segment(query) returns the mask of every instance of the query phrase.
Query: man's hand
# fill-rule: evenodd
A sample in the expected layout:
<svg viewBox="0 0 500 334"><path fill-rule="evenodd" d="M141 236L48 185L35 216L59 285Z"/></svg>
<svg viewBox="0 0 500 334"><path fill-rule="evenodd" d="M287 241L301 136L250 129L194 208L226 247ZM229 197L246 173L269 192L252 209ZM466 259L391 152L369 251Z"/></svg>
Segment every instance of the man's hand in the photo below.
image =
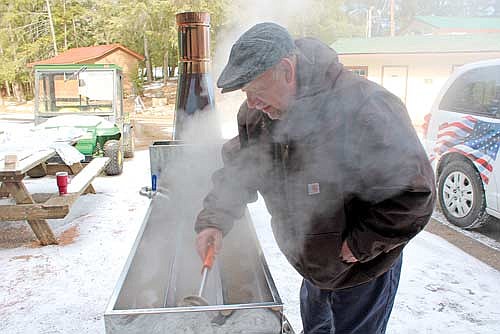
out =
<svg viewBox="0 0 500 334"><path fill-rule="evenodd" d="M215 245L215 255L219 252L222 247L223 232L216 228L208 227L199 232L196 238L196 248L199 255L203 261L205 257L208 245L211 243Z"/></svg>
<svg viewBox="0 0 500 334"><path fill-rule="evenodd" d="M340 257L342 260L343 261L349 263L353 263L358 262L358 259L354 256L349 247L345 239L342 245Z"/></svg>

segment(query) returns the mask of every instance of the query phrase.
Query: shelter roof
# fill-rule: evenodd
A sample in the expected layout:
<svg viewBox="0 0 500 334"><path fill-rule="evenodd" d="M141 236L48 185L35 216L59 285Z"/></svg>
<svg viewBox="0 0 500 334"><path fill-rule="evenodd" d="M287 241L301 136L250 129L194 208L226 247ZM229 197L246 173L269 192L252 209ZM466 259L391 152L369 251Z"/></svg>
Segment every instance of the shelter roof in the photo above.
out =
<svg viewBox="0 0 500 334"><path fill-rule="evenodd" d="M88 62L105 56L117 50L121 50L127 53L141 61L145 59L143 56L127 48L120 44L116 43L116 44L101 45L75 48L70 49L51 58L34 62L28 64L29 68L35 65L62 64L75 64Z"/></svg>

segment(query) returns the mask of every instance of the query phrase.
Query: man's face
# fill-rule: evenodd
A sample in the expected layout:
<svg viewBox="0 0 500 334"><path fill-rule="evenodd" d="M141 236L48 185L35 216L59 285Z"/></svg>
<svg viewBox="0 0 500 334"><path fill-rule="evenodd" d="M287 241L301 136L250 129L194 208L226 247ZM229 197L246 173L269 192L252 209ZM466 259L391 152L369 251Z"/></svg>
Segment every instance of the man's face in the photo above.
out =
<svg viewBox="0 0 500 334"><path fill-rule="evenodd" d="M261 110L265 113L272 119L281 119L288 106L291 94L287 85L284 73L278 68L275 67L268 70L246 85L241 90L247 94L247 104L249 108Z"/></svg>

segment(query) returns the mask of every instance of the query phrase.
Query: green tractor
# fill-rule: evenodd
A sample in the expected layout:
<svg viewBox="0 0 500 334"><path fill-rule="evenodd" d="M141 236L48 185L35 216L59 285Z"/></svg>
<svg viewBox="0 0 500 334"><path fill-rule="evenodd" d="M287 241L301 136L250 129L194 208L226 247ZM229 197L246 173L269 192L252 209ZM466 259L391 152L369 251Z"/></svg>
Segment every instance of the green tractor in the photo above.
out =
<svg viewBox="0 0 500 334"><path fill-rule="evenodd" d="M122 72L121 68L115 65L101 64L72 64L70 65L35 65L35 124L40 127L51 128L67 127L79 129L83 135L78 140L74 146L85 156L85 163L97 156L105 156L110 158L110 162L105 170L107 175L116 175L121 174L123 167L123 157L133 157L134 151L134 138L129 114L123 112Z"/></svg>

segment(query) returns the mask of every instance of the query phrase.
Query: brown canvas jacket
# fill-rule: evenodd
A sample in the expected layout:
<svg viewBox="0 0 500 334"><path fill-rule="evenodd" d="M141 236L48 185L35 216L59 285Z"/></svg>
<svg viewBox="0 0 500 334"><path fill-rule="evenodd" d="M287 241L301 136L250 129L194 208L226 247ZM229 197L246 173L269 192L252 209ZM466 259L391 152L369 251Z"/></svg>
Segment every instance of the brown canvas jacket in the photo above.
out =
<svg viewBox="0 0 500 334"><path fill-rule="evenodd" d="M195 226L196 232L208 227L217 227L227 234L233 226L234 219L242 218L246 204L256 200L259 190L271 215L273 232L280 248L290 262L301 275L322 289L341 289L367 282L387 271L411 238L424 228L433 210L435 198L434 176L424 150L413 128L404 105L399 99L381 87L344 69L333 50L317 40L302 39L295 42L299 51L297 57L298 94L282 121L272 121L260 111L250 109L243 103L238 114L239 135L225 144L223 148L224 167L213 174L214 187L205 200ZM339 258L342 241L346 241L359 262L354 264L343 263Z"/></svg>

